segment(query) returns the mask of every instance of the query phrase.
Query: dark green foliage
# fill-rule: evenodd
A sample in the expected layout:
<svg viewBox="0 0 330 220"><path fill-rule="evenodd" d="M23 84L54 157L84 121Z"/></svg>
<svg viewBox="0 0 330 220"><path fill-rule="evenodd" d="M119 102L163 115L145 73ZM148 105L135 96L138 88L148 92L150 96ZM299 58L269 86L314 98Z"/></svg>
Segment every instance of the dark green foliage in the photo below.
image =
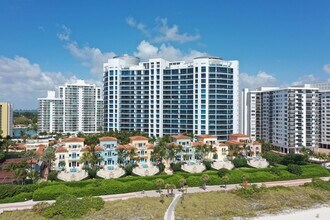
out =
<svg viewBox="0 0 330 220"><path fill-rule="evenodd" d="M159 173L162 173L165 169L165 165L163 163L159 163L160 164L157 164L158 169L159 167Z"/></svg>
<svg viewBox="0 0 330 220"><path fill-rule="evenodd" d="M203 164L205 165L206 169L207 170L211 170L212 168L211 164L212 166L212 161L208 160L203 160Z"/></svg>
<svg viewBox="0 0 330 220"><path fill-rule="evenodd" d="M269 171L274 174L278 176L282 173L281 172L279 168L277 167L271 167Z"/></svg>
<svg viewBox="0 0 330 220"><path fill-rule="evenodd" d="M307 155L297 154L288 154L284 156L282 162L283 165L295 164L300 165L304 165L306 164L308 160L308 156Z"/></svg>
<svg viewBox="0 0 330 220"><path fill-rule="evenodd" d="M230 172L229 170L225 168L220 168L222 169L219 169L217 173L220 178L221 176L221 178L226 175Z"/></svg>
<svg viewBox="0 0 330 220"><path fill-rule="evenodd" d="M86 214L91 210L99 210L103 208L104 206L104 202L101 198L95 197L85 197L79 200L76 196L68 194L69 195L65 195L59 196L54 204L46 208L45 209L42 213L44 217L48 218L61 217L66 219L69 218L79 218Z"/></svg>
<svg viewBox="0 0 330 220"><path fill-rule="evenodd" d="M53 171L55 170L51 171L50 171L47 178L49 181L54 181L58 180L57 177L57 171Z"/></svg>
<svg viewBox="0 0 330 220"><path fill-rule="evenodd" d="M283 159L283 156L281 156L277 154L270 152L265 152L267 153L263 153L262 156L264 158L269 162L269 164L273 166L277 164L281 164Z"/></svg>
<svg viewBox="0 0 330 220"><path fill-rule="evenodd" d="M121 167L124 169L126 175L128 176L133 174L134 165L132 165L128 164Z"/></svg>
<svg viewBox="0 0 330 220"><path fill-rule="evenodd" d="M247 161L245 158L241 157L237 157L232 161L235 167L237 168L242 167L246 167L248 166Z"/></svg>
<svg viewBox="0 0 330 220"><path fill-rule="evenodd" d="M94 177L95 179L98 169L99 168L87 168L86 170L88 174L89 178L93 179Z"/></svg>
<svg viewBox="0 0 330 220"><path fill-rule="evenodd" d="M287 168L287 170L291 173L299 176L302 175L303 171L301 167L299 165L293 164L289 164Z"/></svg>
<svg viewBox="0 0 330 220"><path fill-rule="evenodd" d="M255 184L251 184L251 185L237 189L233 192L237 195L241 197L249 197L254 194L259 193L265 190L268 190L264 187L259 187Z"/></svg>
<svg viewBox="0 0 330 220"><path fill-rule="evenodd" d="M0 198L1 200L6 198L11 197L18 195L22 193L29 193L33 192L37 189L37 185L36 184L26 185L21 185L7 184L4 184L0 185Z"/></svg>
<svg viewBox="0 0 330 220"><path fill-rule="evenodd" d="M181 170L182 163L178 162L179 163L172 163L170 164L171 168L173 171L174 172L182 171Z"/></svg>
<svg viewBox="0 0 330 220"><path fill-rule="evenodd" d="M31 200L33 196L33 192L25 192L18 194L12 197L8 197L1 200L0 199L0 203L11 203L24 201Z"/></svg>

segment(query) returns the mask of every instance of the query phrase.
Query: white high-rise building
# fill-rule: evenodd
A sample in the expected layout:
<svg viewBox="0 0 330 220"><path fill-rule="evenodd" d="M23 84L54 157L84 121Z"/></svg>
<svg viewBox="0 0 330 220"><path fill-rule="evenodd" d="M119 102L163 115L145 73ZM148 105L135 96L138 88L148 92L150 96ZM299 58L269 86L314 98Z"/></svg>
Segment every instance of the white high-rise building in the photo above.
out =
<svg viewBox="0 0 330 220"><path fill-rule="evenodd" d="M48 91L48 98L39 98L38 131L41 132L52 132L75 133L79 132L88 133L95 133L102 128L103 118L103 101L101 95L101 88L97 87L93 84L86 83L82 80L79 80L74 83L67 83L63 86L59 86L59 97L55 98L55 91Z"/></svg>
<svg viewBox="0 0 330 220"><path fill-rule="evenodd" d="M242 103L242 107L241 112L245 114L241 119L241 131L245 134L249 135L253 140L262 139L270 143L281 151L286 153L291 152L296 154L301 146L312 147L316 147L320 139L320 133L319 129L320 121L320 111L319 106L320 102L319 95L319 89L309 85L293 86L286 88L261 88L251 91L247 90L243 90L243 95L245 103Z"/></svg>
<svg viewBox="0 0 330 220"><path fill-rule="evenodd" d="M321 124L320 128L321 138L319 146L320 149L324 149L325 150L320 150L320 152L330 153L330 90L328 91L322 91L320 94L321 100L320 98L321 114Z"/></svg>
<svg viewBox="0 0 330 220"><path fill-rule="evenodd" d="M149 59L145 62L140 62L139 58L125 55L111 58L104 65L103 81L104 103L104 130L140 130L147 133L151 136L162 136L166 133L170 135L187 132L197 134L207 134L216 135L219 140L227 140L229 134L238 132L239 114L239 93L238 88L239 66L238 61L226 61L216 57L198 57L189 63L182 61L170 62L160 58Z"/></svg>

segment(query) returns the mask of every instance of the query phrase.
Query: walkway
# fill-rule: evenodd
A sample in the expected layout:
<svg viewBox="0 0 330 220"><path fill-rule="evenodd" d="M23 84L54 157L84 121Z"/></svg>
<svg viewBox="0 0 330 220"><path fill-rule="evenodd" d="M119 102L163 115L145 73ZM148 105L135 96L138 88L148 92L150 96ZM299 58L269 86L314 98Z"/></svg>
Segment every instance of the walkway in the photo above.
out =
<svg viewBox="0 0 330 220"><path fill-rule="evenodd" d="M175 220L175 218L174 209L178 201L181 196L181 194L175 194L175 195L171 203L166 211L164 216L164 220Z"/></svg>
<svg viewBox="0 0 330 220"><path fill-rule="evenodd" d="M107 195L99 196L105 201L110 201L126 199L134 198L151 197L159 197L159 193L154 190L149 191L141 192L136 192L120 194ZM0 214L4 211L20 210L27 209L31 209L36 203L43 202L54 203L54 200L42 201L35 201L29 200L29 201L13 203L0 204ZM312 179L296 179L298 180L278 181L274 182L254 183L258 185L264 184L268 187L277 186L298 186L308 182L312 182ZM227 186L226 190L218 185L211 186L207 186L206 190L204 190L199 187L189 187L187 191L189 193L209 192L212 191L231 190L241 186L238 184L232 184ZM181 195L181 191L180 193L176 188L174 191L175 196L177 194ZM324 177L320 178L326 181L330 179L330 177Z"/></svg>

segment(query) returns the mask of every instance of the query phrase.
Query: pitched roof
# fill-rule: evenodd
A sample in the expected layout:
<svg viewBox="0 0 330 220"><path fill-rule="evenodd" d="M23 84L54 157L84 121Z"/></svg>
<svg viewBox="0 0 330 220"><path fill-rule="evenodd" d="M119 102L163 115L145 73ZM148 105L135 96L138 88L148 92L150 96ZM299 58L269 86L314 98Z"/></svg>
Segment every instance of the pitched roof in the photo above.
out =
<svg viewBox="0 0 330 220"><path fill-rule="evenodd" d="M130 150L128 149L134 148L135 148L135 147L129 144L125 144L123 145L118 145L116 149L118 150L123 149Z"/></svg>
<svg viewBox="0 0 330 220"><path fill-rule="evenodd" d="M148 149L154 149L156 147L152 144L149 144L147 148Z"/></svg>
<svg viewBox="0 0 330 220"><path fill-rule="evenodd" d="M46 147L42 146L38 148L36 152L37 155L41 156L43 153L45 149L45 148Z"/></svg>
<svg viewBox="0 0 330 220"><path fill-rule="evenodd" d="M195 147L199 146L203 146L204 145L203 142L199 141L195 142L193 142L192 146Z"/></svg>
<svg viewBox="0 0 330 220"><path fill-rule="evenodd" d="M55 152L58 153L68 152L68 151L65 147L61 146L57 147L57 148Z"/></svg>
<svg viewBox="0 0 330 220"><path fill-rule="evenodd" d="M262 145L260 142L256 141L255 142L254 140L253 145Z"/></svg>
<svg viewBox="0 0 330 220"><path fill-rule="evenodd" d="M203 135L198 135L198 138L203 138L201 139L206 138L218 138L216 136L207 134L201 134Z"/></svg>
<svg viewBox="0 0 330 220"><path fill-rule="evenodd" d="M226 141L225 144L230 145L238 145L242 146L245 144L243 143L238 141L230 140L231 141Z"/></svg>
<svg viewBox="0 0 330 220"><path fill-rule="evenodd" d="M74 137L72 138L67 138L62 140L62 142L84 142L85 139L84 138Z"/></svg>
<svg viewBox="0 0 330 220"><path fill-rule="evenodd" d="M175 148L179 147L179 145L173 142L169 143L167 143L167 147L171 148Z"/></svg>
<svg viewBox="0 0 330 220"><path fill-rule="evenodd" d="M182 135L183 134L179 134L177 135L173 135L172 138L177 140L184 139L192 139L188 136Z"/></svg>
<svg viewBox="0 0 330 220"><path fill-rule="evenodd" d="M132 136L128 139L130 139L130 141L147 141L150 140L146 137L142 136Z"/></svg>
<svg viewBox="0 0 330 220"><path fill-rule="evenodd" d="M95 151L103 151L104 150L101 146L97 145L95 147ZM89 151L87 150L91 148L91 146L85 146L80 150L83 151Z"/></svg>
<svg viewBox="0 0 330 220"><path fill-rule="evenodd" d="M234 134L231 134L228 136L233 137L249 137L249 136L244 134L238 133Z"/></svg>
<svg viewBox="0 0 330 220"><path fill-rule="evenodd" d="M106 137L101 137L100 136L99 141L117 141L117 138L109 136L104 136Z"/></svg>

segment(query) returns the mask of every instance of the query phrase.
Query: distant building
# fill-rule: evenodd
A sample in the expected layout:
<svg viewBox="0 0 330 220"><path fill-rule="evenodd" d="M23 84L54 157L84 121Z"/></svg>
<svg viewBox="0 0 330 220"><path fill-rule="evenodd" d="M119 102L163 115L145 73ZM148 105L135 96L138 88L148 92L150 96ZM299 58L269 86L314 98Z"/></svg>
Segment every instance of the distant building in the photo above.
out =
<svg viewBox="0 0 330 220"><path fill-rule="evenodd" d="M239 61L227 61L217 57L197 57L192 62L176 61L172 62L159 58L150 59L141 63L139 58L125 55L111 58L104 65L103 81L104 113L104 130L140 130L151 136L160 137L166 134L172 135L180 133L207 134L215 135L220 140L226 141L229 134L238 132L239 114L239 93L238 89L239 67Z"/></svg>
<svg viewBox="0 0 330 220"><path fill-rule="evenodd" d="M86 84L83 80L79 80L75 83L68 83L59 87L59 97L55 98L55 91L49 91L47 98L39 98L38 125L38 132L52 132L75 133L81 132L86 133L95 133L102 129L103 113L103 101L101 95L101 88L97 87L93 84Z"/></svg>
<svg viewBox="0 0 330 220"><path fill-rule="evenodd" d="M300 148L304 146L312 148L317 146L320 139L320 100L318 88L307 84L300 86L292 86L285 88L267 88L263 87L255 90L243 90L242 96L244 97L241 111L244 116L241 116L241 132L247 135L251 136L252 140L262 139L276 147L280 151L286 153L298 153Z"/></svg>
<svg viewBox="0 0 330 220"><path fill-rule="evenodd" d="M324 91L320 93L320 98L321 98L320 102L321 114L321 120L320 127L321 139L319 144L319 148L315 148L316 153L318 152L323 153L330 154L330 90L326 91Z"/></svg>
<svg viewBox="0 0 330 220"><path fill-rule="evenodd" d="M13 136L13 109L12 104L11 104L7 102L0 102L0 137L2 137L4 138L8 136L11 137Z"/></svg>

